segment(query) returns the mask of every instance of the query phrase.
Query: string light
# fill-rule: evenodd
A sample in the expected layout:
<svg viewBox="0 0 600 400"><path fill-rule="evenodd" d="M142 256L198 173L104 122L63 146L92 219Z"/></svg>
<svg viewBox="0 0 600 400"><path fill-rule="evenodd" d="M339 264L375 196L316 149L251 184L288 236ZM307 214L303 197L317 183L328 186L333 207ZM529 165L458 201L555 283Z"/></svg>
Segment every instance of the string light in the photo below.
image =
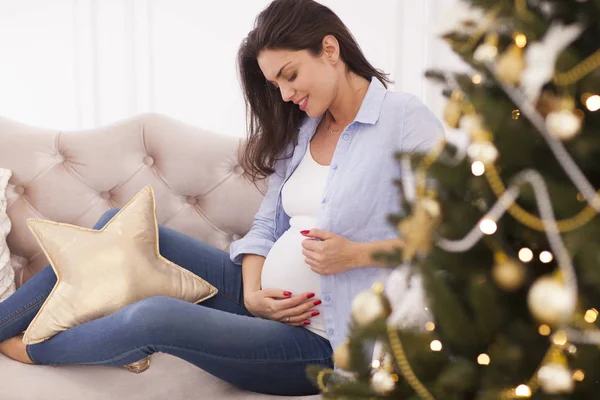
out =
<svg viewBox="0 0 600 400"><path fill-rule="evenodd" d="M548 251L542 251L539 256L540 261L543 263L550 263L553 259L553 254Z"/></svg>
<svg viewBox="0 0 600 400"><path fill-rule="evenodd" d="M580 382L584 380L585 376L584 372L581 370L575 370L573 373L573 380Z"/></svg>
<svg viewBox="0 0 600 400"><path fill-rule="evenodd" d="M442 343L438 340L433 340L430 345L431 350L437 352L441 351L443 346L442 347Z"/></svg>
<svg viewBox="0 0 600 400"><path fill-rule="evenodd" d="M539 326L538 331L540 335L545 336L549 336L551 333L551 329L548 325L544 324L543 324Z"/></svg>
<svg viewBox="0 0 600 400"><path fill-rule="evenodd" d="M484 234L491 235L495 233L497 229L497 225L493 220L487 219L483 219L480 223L479 228L480 226L480 229Z"/></svg>
<svg viewBox="0 0 600 400"><path fill-rule="evenodd" d="M435 329L435 324L432 322L428 322L425 324L425 328L426 330L431 332L432 331Z"/></svg>
<svg viewBox="0 0 600 400"><path fill-rule="evenodd" d="M553 335L552 339L553 343L558 346L564 346L567 342L567 334L563 331L558 331Z"/></svg>
<svg viewBox="0 0 600 400"><path fill-rule="evenodd" d="M376 369L380 367L381 363L379 360L373 360L371 364L371 367L374 369Z"/></svg>
<svg viewBox="0 0 600 400"><path fill-rule="evenodd" d="M527 43L527 39L525 35L521 33L519 33L514 36L515 43L519 48L523 48L525 47Z"/></svg>
<svg viewBox="0 0 600 400"><path fill-rule="evenodd" d="M527 398L531 397L532 393L530 387L526 385L522 384L515 389L515 395L520 398Z"/></svg>
<svg viewBox="0 0 600 400"><path fill-rule="evenodd" d="M600 109L600 96L598 95L591 95L586 99L585 104L589 111L594 112Z"/></svg>
<svg viewBox="0 0 600 400"><path fill-rule="evenodd" d="M472 163L471 168L473 175L478 176L482 176L485 172L485 166L483 162L479 161L476 161Z"/></svg>
<svg viewBox="0 0 600 400"><path fill-rule="evenodd" d="M474 74L472 78L472 82L475 84L480 84L482 81L482 76L479 74Z"/></svg>
<svg viewBox="0 0 600 400"><path fill-rule="evenodd" d="M532 250L528 248L523 248L519 250L518 256L521 261L526 263L531 262L534 256Z"/></svg>
<svg viewBox="0 0 600 400"><path fill-rule="evenodd" d="M489 365L490 363L490 358L487 354L483 353L479 355L477 359L478 364L483 365Z"/></svg>
<svg viewBox="0 0 600 400"><path fill-rule="evenodd" d="M593 323L595 322L597 318L599 313L598 312L596 309L592 308L592 309L587 310L584 317L585 321L589 323Z"/></svg>

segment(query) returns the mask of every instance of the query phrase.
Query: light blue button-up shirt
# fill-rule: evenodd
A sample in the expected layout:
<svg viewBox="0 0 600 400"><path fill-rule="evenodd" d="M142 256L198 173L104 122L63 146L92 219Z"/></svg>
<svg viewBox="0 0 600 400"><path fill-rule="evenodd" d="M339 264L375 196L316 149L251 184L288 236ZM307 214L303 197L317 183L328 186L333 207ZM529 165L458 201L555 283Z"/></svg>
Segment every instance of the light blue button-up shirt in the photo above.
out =
<svg viewBox="0 0 600 400"><path fill-rule="evenodd" d="M326 230L343 236L351 241L362 242L378 241L398 238L399 234L394 226L386 220L389 214L402 214L398 189L392 182L401 176L400 167L393 155L398 151L420 152L429 150L443 135L443 127L428 108L415 96L387 90L379 80L373 78L355 120L343 131L334 152L315 228ZM297 145L290 144L285 154L293 153L291 158L278 160L273 167L275 171L270 178L267 192L255 217L251 230L242 238L230 244L230 259L241 266L243 254L256 254L266 257L274 243L289 227L290 218L282 208L281 191L284 184L296 169L305 154L322 116L315 118L306 117L300 125ZM327 335L334 350L347 336L352 299L359 293L378 281L384 282L392 269L383 267L365 266L337 274L321 276L321 296Z"/></svg>

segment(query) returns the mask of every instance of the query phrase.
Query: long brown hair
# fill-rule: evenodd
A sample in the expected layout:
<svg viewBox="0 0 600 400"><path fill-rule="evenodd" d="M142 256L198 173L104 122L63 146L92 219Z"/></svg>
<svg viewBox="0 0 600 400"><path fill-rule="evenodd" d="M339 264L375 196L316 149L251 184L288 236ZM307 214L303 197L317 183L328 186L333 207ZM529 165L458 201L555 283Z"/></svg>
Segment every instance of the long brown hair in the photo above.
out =
<svg viewBox="0 0 600 400"><path fill-rule="evenodd" d="M274 172L273 165L291 142L297 143L298 127L305 114L294 103L283 101L278 90L267 82L257 62L258 53L264 49L297 51L307 50L316 57L322 53L322 41L325 36L332 35L337 39L340 47L340 57L350 71L369 80L374 76L386 86L391 82L385 73L374 68L366 59L354 37L338 16L327 7L313 0L274 0L257 16L253 29L243 41L238 52L238 69L245 100L248 130L248 137L240 164L247 175L251 176L253 182L266 177ZM282 157L290 158L291 154Z"/></svg>

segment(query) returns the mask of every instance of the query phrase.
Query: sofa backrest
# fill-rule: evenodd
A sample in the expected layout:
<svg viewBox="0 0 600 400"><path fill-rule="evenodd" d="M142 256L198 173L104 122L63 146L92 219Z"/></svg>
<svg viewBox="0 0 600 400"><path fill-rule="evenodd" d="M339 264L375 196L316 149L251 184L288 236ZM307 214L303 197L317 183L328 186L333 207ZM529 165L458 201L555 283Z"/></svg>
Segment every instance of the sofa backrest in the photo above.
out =
<svg viewBox="0 0 600 400"><path fill-rule="evenodd" d="M231 242L245 235L250 228L266 189L266 180L259 181L257 187L243 176L239 161L244 140L210 132L159 114L142 114L137 116L94 129L75 131L60 131L30 126L0 117L0 167L10 169L13 173L8 190L8 215L13 226L7 240L9 249L18 259L17 286L21 285L47 264L47 260L26 224L27 218L39 218L91 228L106 210L124 205L144 186L151 184L156 196L157 218L159 223L227 251Z"/></svg>

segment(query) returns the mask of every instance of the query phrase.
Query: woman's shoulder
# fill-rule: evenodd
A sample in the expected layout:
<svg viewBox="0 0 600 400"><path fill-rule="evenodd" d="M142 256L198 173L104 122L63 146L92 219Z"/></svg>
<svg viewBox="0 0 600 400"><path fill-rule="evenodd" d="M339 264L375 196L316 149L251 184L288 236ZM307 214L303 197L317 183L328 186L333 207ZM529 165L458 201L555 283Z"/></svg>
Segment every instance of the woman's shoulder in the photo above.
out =
<svg viewBox="0 0 600 400"><path fill-rule="evenodd" d="M425 105L416 95L406 92L387 90L387 91L382 107L382 113L389 113L397 118L399 114L405 113L407 109L423 107L427 108Z"/></svg>

